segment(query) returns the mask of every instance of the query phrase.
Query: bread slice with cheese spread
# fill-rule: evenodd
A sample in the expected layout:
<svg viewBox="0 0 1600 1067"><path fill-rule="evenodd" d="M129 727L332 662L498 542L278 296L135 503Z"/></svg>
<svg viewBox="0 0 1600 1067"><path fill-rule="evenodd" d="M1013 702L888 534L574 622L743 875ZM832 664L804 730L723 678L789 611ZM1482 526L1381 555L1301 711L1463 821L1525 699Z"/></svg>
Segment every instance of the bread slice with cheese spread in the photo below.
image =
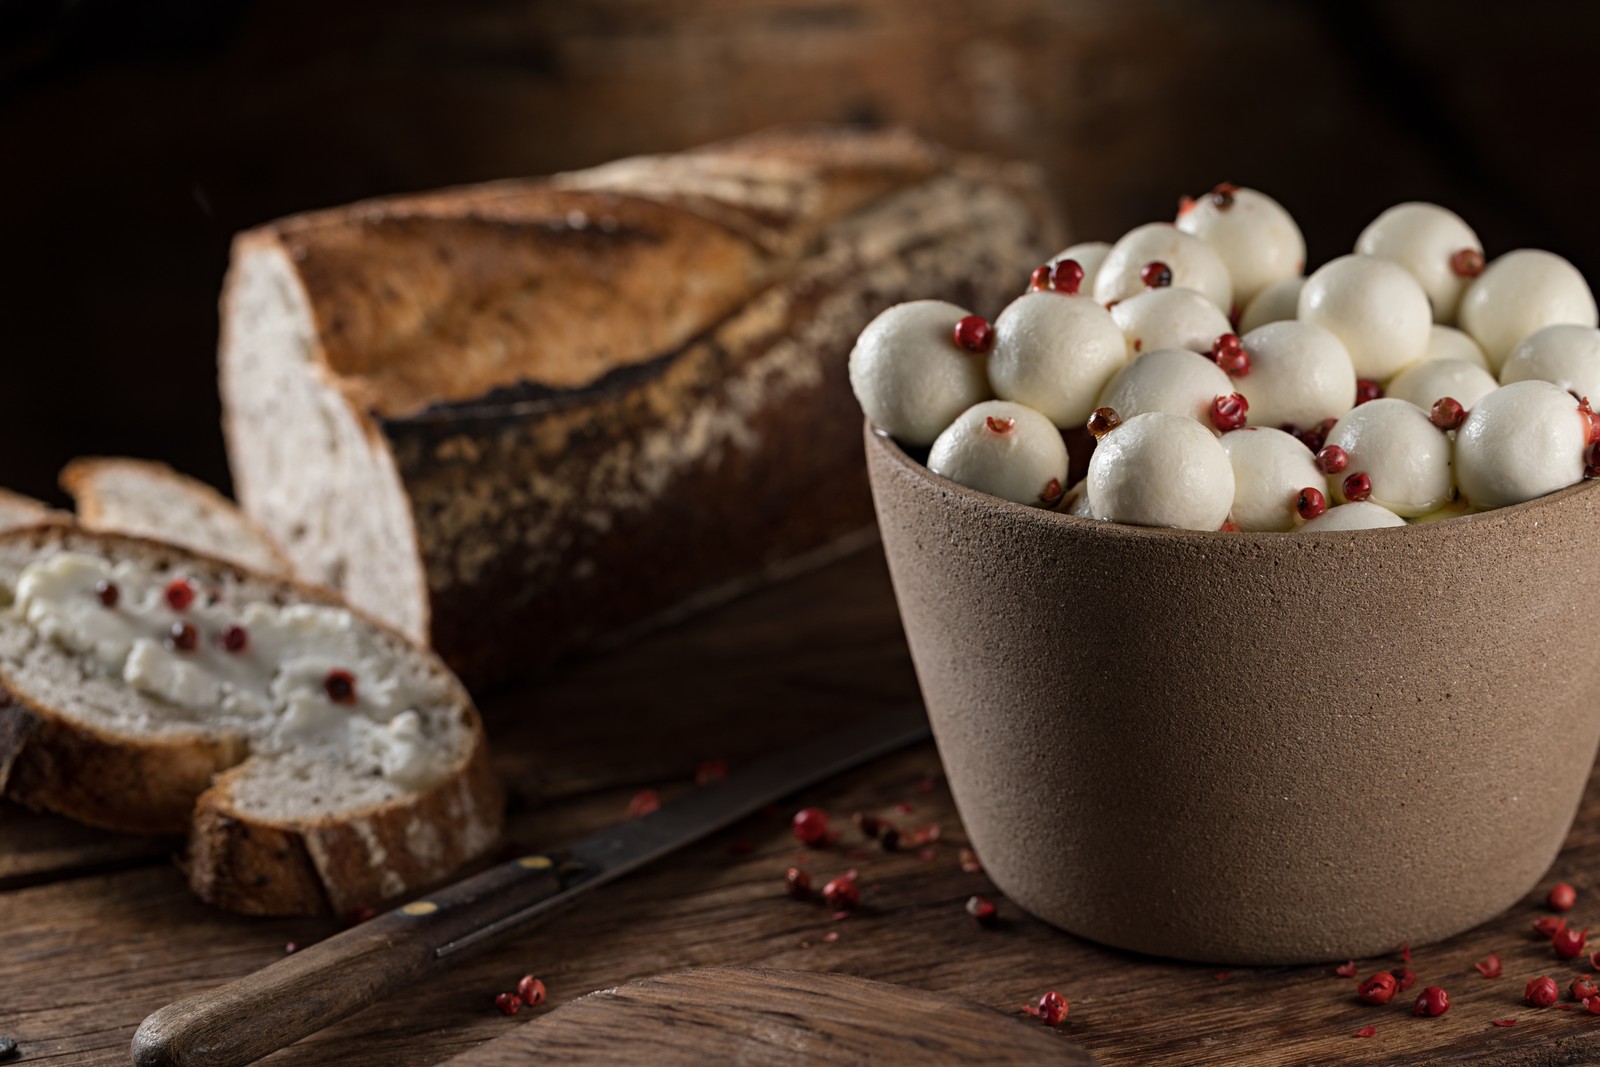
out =
<svg viewBox="0 0 1600 1067"><path fill-rule="evenodd" d="M268 574L293 575L289 561L263 529L215 489L160 462L122 457L83 457L70 462L60 475L61 487L74 498L78 522L86 528L153 538L188 548Z"/></svg>
<svg viewBox="0 0 1600 1067"><path fill-rule="evenodd" d="M0 786L12 799L99 826L130 832L188 832L187 869L199 896L233 910L265 914L345 913L438 880L493 844L503 809L478 714L462 685L437 657L319 591L260 575L170 545L65 526L39 526L0 534L0 682L7 699L0 711Z"/></svg>

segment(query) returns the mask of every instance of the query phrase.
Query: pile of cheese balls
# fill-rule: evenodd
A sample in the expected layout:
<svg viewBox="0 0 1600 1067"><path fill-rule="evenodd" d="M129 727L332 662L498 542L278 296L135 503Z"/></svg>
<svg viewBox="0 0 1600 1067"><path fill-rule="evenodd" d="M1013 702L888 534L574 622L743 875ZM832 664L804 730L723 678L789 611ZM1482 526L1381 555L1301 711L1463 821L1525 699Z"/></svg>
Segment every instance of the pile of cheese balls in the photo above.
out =
<svg viewBox="0 0 1600 1067"><path fill-rule="evenodd" d="M1360 234L1354 249L1304 278L1305 244L1297 224L1277 202L1259 191L1223 184L1199 199L1183 198L1175 222L1139 226L1114 243L1075 244L1033 272L1030 287L991 323L947 302L927 300L892 306L864 329L850 357L851 385L873 426L910 448L928 447L927 466L938 475L1008 500L1114 522L1206 530L1315 531L1395 526L1519 503L1597 475L1600 429L1586 398L1600 399L1600 341L1595 300L1579 271L1552 252L1517 249L1487 262L1476 234L1459 216L1435 204L1405 203L1385 211ZM1085 479L1069 489L1067 431L1086 427L1094 444Z"/></svg>

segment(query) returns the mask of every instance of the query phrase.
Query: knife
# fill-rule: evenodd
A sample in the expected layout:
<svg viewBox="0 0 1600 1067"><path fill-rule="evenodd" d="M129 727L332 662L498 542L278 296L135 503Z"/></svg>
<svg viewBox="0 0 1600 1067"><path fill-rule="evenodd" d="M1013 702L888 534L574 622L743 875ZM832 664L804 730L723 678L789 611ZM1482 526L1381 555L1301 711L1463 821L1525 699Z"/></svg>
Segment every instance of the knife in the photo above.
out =
<svg viewBox="0 0 1600 1067"><path fill-rule="evenodd" d="M602 830L562 850L535 853L505 862L303 949L225 986L176 1001L146 1017L132 1041L133 1062L140 1067L229 1067L253 1062L366 1007L409 984L435 964L480 947L594 889L725 827L771 803L864 762L927 738L929 729L920 704L910 704L873 715L840 730L761 758L651 814Z"/></svg>

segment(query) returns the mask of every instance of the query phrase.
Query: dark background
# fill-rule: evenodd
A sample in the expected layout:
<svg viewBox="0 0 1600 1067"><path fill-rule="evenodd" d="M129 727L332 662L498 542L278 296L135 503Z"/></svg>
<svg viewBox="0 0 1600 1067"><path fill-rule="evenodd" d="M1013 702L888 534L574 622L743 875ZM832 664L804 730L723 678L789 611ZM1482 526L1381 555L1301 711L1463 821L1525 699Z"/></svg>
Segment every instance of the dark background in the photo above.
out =
<svg viewBox="0 0 1600 1067"><path fill-rule="evenodd" d="M1138 222L1171 215L1177 197L1228 179L1272 192L1300 219L1314 264L1347 250L1370 217L1398 199L1435 199L1463 213L1493 253L1530 243L1564 253L1593 278L1599 269L1600 8L1589 4L1412 2L1386 4L1127 0L592 0L317 0L94 0L0 3L0 344L6 424L0 483L56 500L55 471L74 454L151 455L226 486L214 377L217 297L232 232L282 214L397 191L584 166L625 154L678 148L787 121L907 122L951 144L1039 161L1079 237L1111 239Z"/></svg>

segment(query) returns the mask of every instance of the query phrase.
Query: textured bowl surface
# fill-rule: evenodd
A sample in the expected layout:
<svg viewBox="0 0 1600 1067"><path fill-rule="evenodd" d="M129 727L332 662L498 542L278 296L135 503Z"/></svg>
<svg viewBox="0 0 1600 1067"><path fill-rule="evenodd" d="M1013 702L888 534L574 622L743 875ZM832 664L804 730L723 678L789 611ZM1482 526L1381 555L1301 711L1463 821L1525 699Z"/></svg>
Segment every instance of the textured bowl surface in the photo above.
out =
<svg viewBox="0 0 1600 1067"><path fill-rule="evenodd" d="M1594 677L1600 643L1593 607L1600 599L1600 488L1586 484L1515 507L1415 527L1310 535L1188 532L1104 524L1006 503L935 476L868 428L866 448L877 512L899 606L942 758L965 826L995 883L1020 906L1065 930L1119 947L1159 955L1230 964L1299 963L1364 956L1444 938L1497 914L1531 889L1550 866L1576 812L1600 736Z"/></svg>

